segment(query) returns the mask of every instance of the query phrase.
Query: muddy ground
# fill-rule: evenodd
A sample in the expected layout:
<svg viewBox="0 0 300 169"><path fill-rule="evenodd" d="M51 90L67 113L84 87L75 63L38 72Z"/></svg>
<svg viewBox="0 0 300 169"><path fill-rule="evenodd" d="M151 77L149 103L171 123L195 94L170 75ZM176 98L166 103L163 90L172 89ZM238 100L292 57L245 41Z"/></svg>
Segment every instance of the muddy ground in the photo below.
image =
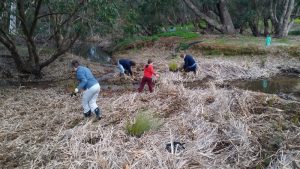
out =
<svg viewBox="0 0 300 169"><path fill-rule="evenodd" d="M76 58L91 68L98 78L114 71L115 67L106 67L100 64L90 62L68 54L62 59L57 61L45 71L50 73L45 75L45 81L61 80L53 85L37 86L9 86L0 88L0 164L1 168L138 168L289 168L295 168L300 167L300 102L282 99L275 95L243 90L233 87L228 88L221 85L226 80L266 77L273 76L281 72L281 68L292 68L300 65L299 59L284 55L276 56L268 55L262 56L216 57L204 56L201 51L193 50L187 51L196 57L199 64L197 75L169 71L168 65L172 60L181 65L182 60L167 49L155 46L138 50L133 50L116 53L114 57L135 59L139 65L134 69L135 78L126 80L113 77L101 82L103 86L98 102L103 112L103 118L99 121L95 121L93 117L87 119L83 118L79 95L71 98L69 88L72 81L60 81L73 76L68 66L69 60ZM128 121L132 121L137 113L145 111L150 112L162 121L162 126L156 130L152 130L144 134L139 138L128 135L125 128ZM156 80L155 92L150 94L147 89L142 93L136 93L137 83L141 78L143 66L149 57L153 59L155 69L161 76ZM185 149L171 154L165 149L166 145L173 141L185 143ZM205 85L198 87L188 88L183 84L196 82L203 81ZM108 87L113 85L122 87Z"/></svg>

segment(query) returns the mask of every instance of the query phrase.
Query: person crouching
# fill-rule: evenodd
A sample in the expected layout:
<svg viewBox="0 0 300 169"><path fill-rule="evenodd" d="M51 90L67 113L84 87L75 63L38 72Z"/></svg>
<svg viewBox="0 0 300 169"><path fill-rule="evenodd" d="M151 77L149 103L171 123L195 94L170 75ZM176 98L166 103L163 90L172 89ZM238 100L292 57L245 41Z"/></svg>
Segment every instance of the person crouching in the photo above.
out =
<svg viewBox="0 0 300 169"><path fill-rule="evenodd" d="M181 54L180 57L184 59L184 64L182 68L185 72L191 72L191 71L195 73L193 74L196 74L197 66L196 62L192 56L191 55Z"/></svg>

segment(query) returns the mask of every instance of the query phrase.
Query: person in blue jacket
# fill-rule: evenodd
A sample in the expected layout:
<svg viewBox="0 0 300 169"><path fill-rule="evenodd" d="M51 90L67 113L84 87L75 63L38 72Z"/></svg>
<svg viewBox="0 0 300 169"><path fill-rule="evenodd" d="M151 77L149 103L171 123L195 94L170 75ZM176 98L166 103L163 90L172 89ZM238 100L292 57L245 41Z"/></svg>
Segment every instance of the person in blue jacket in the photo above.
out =
<svg viewBox="0 0 300 169"><path fill-rule="evenodd" d="M119 59L118 62L118 68L120 72L121 75L128 74L126 75L133 76L133 74L131 68L131 67L136 65L137 64L133 61L128 59Z"/></svg>
<svg viewBox="0 0 300 169"><path fill-rule="evenodd" d="M90 69L84 66L80 65L78 61L77 60L73 60L72 62L72 66L74 69L76 73L76 77L80 84L76 87L74 92L77 93L80 91L83 91L82 104L84 111L84 117L90 117L92 112L96 113L96 117L99 121L101 118L101 114L102 114L96 102L100 91L100 85L93 75Z"/></svg>
<svg viewBox="0 0 300 169"><path fill-rule="evenodd" d="M184 59L184 63L183 67L182 67L185 72L189 72L191 71L195 73L196 75L197 65L197 64L193 57L191 55L181 54L180 57Z"/></svg>

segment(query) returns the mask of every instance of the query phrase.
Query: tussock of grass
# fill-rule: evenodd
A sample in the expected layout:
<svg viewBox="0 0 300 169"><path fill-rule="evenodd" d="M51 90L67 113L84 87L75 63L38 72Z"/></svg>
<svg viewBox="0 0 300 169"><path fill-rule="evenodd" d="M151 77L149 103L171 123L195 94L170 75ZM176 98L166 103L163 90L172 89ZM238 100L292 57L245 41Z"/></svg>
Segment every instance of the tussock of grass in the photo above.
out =
<svg viewBox="0 0 300 169"><path fill-rule="evenodd" d="M141 135L148 131L152 129L157 129L159 126L159 120L155 118L148 112L141 112L137 114L135 120L132 122L128 121L125 128L126 128L127 133L132 136L141 137Z"/></svg>
<svg viewBox="0 0 300 169"><path fill-rule="evenodd" d="M179 68L177 63L173 60L173 62L172 60L169 64L169 70L173 72L176 72L178 69Z"/></svg>

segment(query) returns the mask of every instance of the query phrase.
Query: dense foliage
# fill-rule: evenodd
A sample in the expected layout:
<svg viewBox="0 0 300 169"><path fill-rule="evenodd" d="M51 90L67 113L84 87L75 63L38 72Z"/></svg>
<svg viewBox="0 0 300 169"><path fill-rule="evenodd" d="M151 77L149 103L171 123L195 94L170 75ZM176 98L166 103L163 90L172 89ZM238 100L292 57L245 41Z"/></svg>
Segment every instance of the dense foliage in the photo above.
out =
<svg viewBox="0 0 300 169"><path fill-rule="evenodd" d="M255 36L265 35L270 33L279 38L287 36L296 19L300 17L300 0L255 0L251 1L245 0L164 0L127 0L123 1L119 0L48 0L2 0L0 3L0 41L10 52L20 72L34 74L40 78L42 68L48 65L68 50L78 38L112 35L113 39L119 39L125 37L158 35L167 32L176 32L176 28L186 25L193 25L193 31L214 33L217 32L225 34L247 33L251 33ZM40 54L38 49L40 44L49 43L51 47L54 46L55 50L45 59L41 61ZM26 44L27 48L26 52L20 52L17 47L19 42Z"/></svg>

